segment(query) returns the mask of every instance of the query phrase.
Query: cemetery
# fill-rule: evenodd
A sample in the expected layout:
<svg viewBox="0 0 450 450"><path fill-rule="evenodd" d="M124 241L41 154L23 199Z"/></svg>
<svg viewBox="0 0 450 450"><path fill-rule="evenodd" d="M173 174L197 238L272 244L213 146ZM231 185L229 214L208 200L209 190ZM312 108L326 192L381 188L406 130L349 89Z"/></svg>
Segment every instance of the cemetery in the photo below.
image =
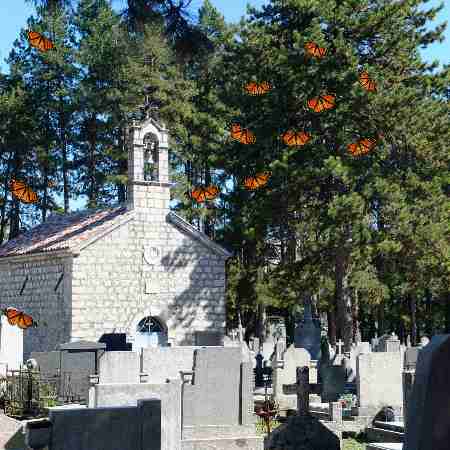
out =
<svg viewBox="0 0 450 450"><path fill-rule="evenodd" d="M243 8L244 0L2 0L0 6L0 54L10 19L15 28L0 75L0 450L450 450L450 330L449 149L450 63L427 61L420 51L444 41L446 28L437 15L449 5L427 5L428 0L252 0L240 22L227 20L219 9Z"/></svg>

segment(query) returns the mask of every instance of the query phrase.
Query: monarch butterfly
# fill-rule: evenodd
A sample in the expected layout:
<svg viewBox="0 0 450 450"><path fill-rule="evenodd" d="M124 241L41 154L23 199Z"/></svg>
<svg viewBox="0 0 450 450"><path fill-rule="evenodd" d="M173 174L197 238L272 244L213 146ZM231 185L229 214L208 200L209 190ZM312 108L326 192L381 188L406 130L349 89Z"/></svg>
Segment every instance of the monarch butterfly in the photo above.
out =
<svg viewBox="0 0 450 450"><path fill-rule="evenodd" d="M256 174L253 178L253 176L247 177L244 180L244 187L250 190L255 190L267 184L268 181L271 175L271 172L264 172Z"/></svg>
<svg viewBox="0 0 450 450"><path fill-rule="evenodd" d="M203 186L200 186L193 189L189 194L189 196L199 203L200 203L204 202L208 200L212 200L217 197L219 191L218 187L214 185L211 185L207 187Z"/></svg>
<svg viewBox="0 0 450 450"><path fill-rule="evenodd" d="M52 188L56 186L56 183L54 181L50 180L49 180L47 184L48 187L51 188Z"/></svg>
<svg viewBox="0 0 450 450"><path fill-rule="evenodd" d="M5 314L8 320L9 324L13 326L16 325L22 329L26 329L32 326L36 327L37 324L30 315L25 314L25 313L14 308L7 308L1 311Z"/></svg>
<svg viewBox="0 0 450 450"><path fill-rule="evenodd" d="M41 51L46 52L51 49L55 48L55 47L52 41L44 37L44 36L37 32L33 31L28 31L27 34L28 40L31 46L36 48Z"/></svg>
<svg viewBox="0 0 450 450"><path fill-rule="evenodd" d="M36 203L38 200L37 194L22 181L12 179L10 182L10 188L13 195L17 198L24 203Z"/></svg>
<svg viewBox="0 0 450 450"><path fill-rule="evenodd" d="M320 47L314 42L307 42L304 47L307 53L311 56L321 59L325 57L327 53L327 49L322 47Z"/></svg>
<svg viewBox="0 0 450 450"><path fill-rule="evenodd" d="M371 79L368 73L368 72L363 71L365 72L360 73L359 78L359 82L361 86L365 89L370 92L376 92L377 90L377 86L376 82Z"/></svg>
<svg viewBox="0 0 450 450"><path fill-rule="evenodd" d="M241 125L235 123L231 125L231 137L235 140L239 141L240 143L248 145L248 144L252 144L256 142L256 138L255 136L250 130L241 128Z"/></svg>
<svg viewBox="0 0 450 450"><path fill-rule="evenodd" d="M303 131L299 132L291 131L293 130L288 130L288 131L282 134L281 136L284 143L289 146L302 146L306 144L311 138L311 134Z"/></svg>
<svg viewBox="0 0 450 450"><path fill-rule="evenodd" d="M310 99L307 103L308 107L314 111L315 112L321 112L335 107L335 96L330 94L326 94Z"/></svg>
<svg viewBox="0 0 450 450"><path fill-rule="evenodd" d="M247 83L244 87L248 94L255 96L258 96L263 95L267 93L272 89L272 85L268 82L264 81L260 83L252 82Z"/></svg>
<svg viewBox="0 0 450 450"><path fill-rule="evenodd" d="M349 153L350 153L354 156L359 156L367 153L371 151L376 144L378 140L371 138L360 139L357 143L348 144L347 148Z"/></svg>

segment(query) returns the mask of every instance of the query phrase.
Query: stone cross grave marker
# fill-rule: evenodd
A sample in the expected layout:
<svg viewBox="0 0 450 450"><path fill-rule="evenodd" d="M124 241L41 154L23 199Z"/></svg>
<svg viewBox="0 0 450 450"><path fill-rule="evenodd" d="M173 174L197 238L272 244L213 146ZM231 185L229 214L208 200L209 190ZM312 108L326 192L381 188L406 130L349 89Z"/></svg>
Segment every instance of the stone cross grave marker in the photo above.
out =
<svg viewBox="0 0 450 450"><path fill-rule="evenodd" d="M339 340L336 344L337 350L338 348L338 353L339 355L342 354L342 347L344 346L344 342L341 341L343 340Z"/></svg>
<svg viewBox="0 0 450 450"><path fill-rule="evenodd" d="M305 366L303 367L297 367L296 372L296 384L291 384L283 385L283 389L285 394L297 394L297 409L298 415L305 415L309 414L309 396L310 392L309 375L309 367Z"/></svg>

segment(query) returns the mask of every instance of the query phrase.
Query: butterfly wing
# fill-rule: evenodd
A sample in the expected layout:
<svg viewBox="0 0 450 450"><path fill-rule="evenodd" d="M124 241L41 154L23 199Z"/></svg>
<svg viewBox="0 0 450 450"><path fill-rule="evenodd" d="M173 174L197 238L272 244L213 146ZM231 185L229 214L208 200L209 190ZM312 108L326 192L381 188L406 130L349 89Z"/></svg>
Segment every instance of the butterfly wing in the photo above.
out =
<svg viewBox="0 0 450 450"><path fill-rule="evenodd" d="M256 181L255 177L247 177L246 179L245 177L244 184L245 188L252 190L256 189Z"/></svg>
<svg viewBox="0 0 450 450"><path fill-rule="evenodd" d="M239 141L242 135L242 128L240 124L237 124L235 123L231 125L231 129L230 134L232 138Z"/></svg>
<svg viewBox="0 0 450 450"><path fill-rule="evenodd" d="M335 96L330 94L326 94L328 95L324 95L320 96L321 101L323 110L326 110L334 108L335 104Z"/></svg>
<svg viewBox="0 0 450 450"><path fill-rule="evenodd" d="M212 200L216 198L219 192L219 190L217 186L212 185L205 189L205 196L207 200Z"/></svg>
<svg viewBox="0 0 450 450"><path fill-rule="evenodd" d="M263 173L257 174L255 178L256 184L258 188L263 186L266 185L270 176L270 174L269 172L265 172Z"/></svg>
<svg viewBox="0 0 450 450"><path fill-rule="evenodd" d="M21 312L18 310L14 308L7 308L6 312L6 316L8 321L10 325L16 325L19 319Z"/></svg>
<svg viewBox="0 0 450 450"><path fill-rule="evenodd" d="M309 43L305 44L305 49L307 53L311 56L319 58L319 59L324 57L327 53L327 49L325 48L319 47L316 43L312 42L307 42Z"/></svg>
<svg viewBox="0 0 450 450"><path fill-rule="evenodd" d="M44 52L54 48L54 45L52 41L46 38L43 38L43 42L42 49L40 50L44 51Z"/></svg>
<svg viewBox="0 0 450 450"><path fill-rule="evenodd" d="M30 327L34 324L33 318L29 315L22 312L21 312L18 319L17 324L21 329L26 329Z"/></svg>
<svg viewBox="0 0 450 450"><path fill-rule="evenodd" d="M308 100L307 104L309 108L318 113L323 111L325 110L332 109L335 105L335 96L333 95L328 94L326 95L321 95L318 97Z"/></svg>
<svg viewBox="0 0 450 450"><path fill-rule="evenodd" d="M201 203L205 201L206 199L205 187L196 187L191 193L193 199L199 203Z"/></svg>
<svg viewBox="0 0 450 450"><path fill-rule="evenodd" d="M38 200L37 194L32 190L22 181L17 180L13 179L10 184L12 194L21 201L25 203L36 203Z"/></svg>
<svg viewBox="0 0 450 450"><path fill-rule="evenodd" d="M376 92L377 89L376 84L370 77L368 73L369 72L362 72L359 77L359 81L362 87L368 91L371 92Z"/></svg>
<svg viewBox="0 0 450 450"><path fill-rule="evenodd" d="M244 88L250 95L258 95L256 94L258 87L257 83L253 82L250 82L246 84Z"/></svg>
<svg viewBox="0 0 450 450"><path fill-rule="evenodd" d="M42 36L40 33L33 31L28 31L27 34L28 39L31 46L39 49L42 44L43 37Z"/></svg>
<svg viewBox="0 0 450 450"><path fill-rule="evenodd" d="M256 141L256 139L254 135L250 130L246 129L245 128L242 132L241 136L239 140L241 143L246 145L255 143Z"/></svg>

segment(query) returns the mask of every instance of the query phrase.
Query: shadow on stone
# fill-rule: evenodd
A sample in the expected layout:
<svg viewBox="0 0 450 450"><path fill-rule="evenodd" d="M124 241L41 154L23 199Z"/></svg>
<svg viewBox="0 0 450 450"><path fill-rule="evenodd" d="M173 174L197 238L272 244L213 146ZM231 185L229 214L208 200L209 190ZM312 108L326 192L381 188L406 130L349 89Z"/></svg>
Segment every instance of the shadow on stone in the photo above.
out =
<svg viewBox="0 0 450 450"><path fill-rule="evenodd" d="M310 415L296 415L290 417L287 421L272 432L270 437L266 439L265 446L265 450L340 450L340 432L332 422L324 422Z"/></svg>

